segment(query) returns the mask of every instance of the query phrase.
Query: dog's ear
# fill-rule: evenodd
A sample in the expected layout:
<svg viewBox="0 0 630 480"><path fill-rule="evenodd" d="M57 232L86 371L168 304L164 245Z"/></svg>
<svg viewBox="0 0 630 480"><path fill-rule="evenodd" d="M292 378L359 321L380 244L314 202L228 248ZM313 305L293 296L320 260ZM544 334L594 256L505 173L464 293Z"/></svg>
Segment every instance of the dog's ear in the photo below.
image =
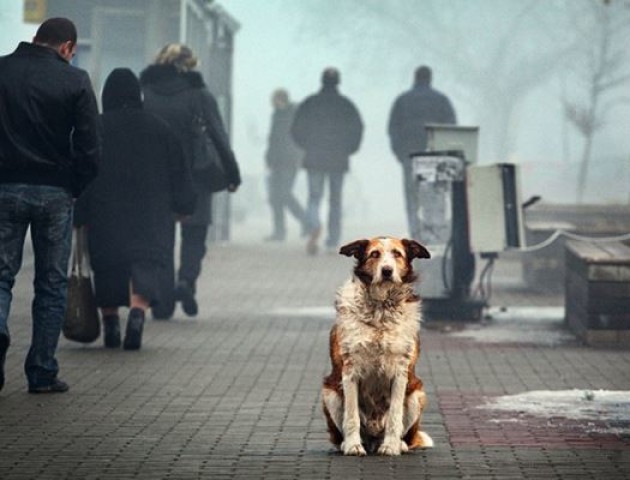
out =
<svg viewBox="0 0 630 480"><path fill-rule="evenodd" d="M365 239L360 239L362 240L357 240L341 247L339 253L348 257L353 256L358 259L362 257L369 242L369 240Z"/></svg>
<svg viewBox="0 0 630 480"><path fill-rule="evenodd" d="M408 259L410 260L414 258L432 258L429 252L423 245L418 242L414 240L403 239L402 242L406 249Z"/></svg>

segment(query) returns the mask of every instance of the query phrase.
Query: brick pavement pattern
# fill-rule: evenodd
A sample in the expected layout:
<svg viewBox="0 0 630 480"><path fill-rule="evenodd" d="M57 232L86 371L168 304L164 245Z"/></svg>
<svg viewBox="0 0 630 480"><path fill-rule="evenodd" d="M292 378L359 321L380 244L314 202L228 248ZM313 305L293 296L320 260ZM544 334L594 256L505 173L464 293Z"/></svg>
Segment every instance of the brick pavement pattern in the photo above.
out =
<svg viewBox="0 0 630 480"><path fill-rule="evenodd" d="M236 244L210 247L199 289L200 315L194 319L185 318L179 309L172 321L147 321L143 348L138 352L104 350L101 339L87 347L62 339L58 354L62 378L69 382L72 390L62 395L27 395L22 366L29 340L32 269L25 265L16 285L10 325L14 339L6 365L7 382L0 396L0 479L367 479L630 479L630 439L622 433L587 434L578 424L523 417L519 426L496 421L500 416L476 408L488 397L544 389L591 389L630 390L630 351L585 348L574 341L551 347L514 341L492 344L450 334L459 327L425 324L419 373L424 382L430 402L423 427L435 440L436 448L392 458L376 457L350 458L337 454L328 442L319 396L322 377L328 369L327 340L335 289L348 277L353 262L337 255L305 256L301 245L276 246ZM496 285L494 301L511 305L562 305L562 298L535 296L517 287Z"/></svg>

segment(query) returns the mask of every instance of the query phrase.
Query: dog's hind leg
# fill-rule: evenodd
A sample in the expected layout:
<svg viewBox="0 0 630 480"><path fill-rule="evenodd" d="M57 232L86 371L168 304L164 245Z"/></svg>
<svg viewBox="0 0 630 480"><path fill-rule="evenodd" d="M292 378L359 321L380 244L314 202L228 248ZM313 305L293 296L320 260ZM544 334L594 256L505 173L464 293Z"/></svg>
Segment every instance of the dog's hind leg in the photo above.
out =
<svg viewBox="0 0 630 480"><path fill-rule="evenodd" d="M343 423L343 398L334 390L324 387L322 390L322 401L323 409L326 419L331 442L339 448L340 448L343 441L342 427Z"/></svg>
<svg viewBox="0 0 630 480"><path fill-rule="evenodd" d="M420 429L422 414L427 402L425 393L420 390L416 390L407 396L405 403L403 422L404 431L406 432L403 437L404 441L407 445L409 450L421 448L430 448L434 446L432 438Z"/></svg>

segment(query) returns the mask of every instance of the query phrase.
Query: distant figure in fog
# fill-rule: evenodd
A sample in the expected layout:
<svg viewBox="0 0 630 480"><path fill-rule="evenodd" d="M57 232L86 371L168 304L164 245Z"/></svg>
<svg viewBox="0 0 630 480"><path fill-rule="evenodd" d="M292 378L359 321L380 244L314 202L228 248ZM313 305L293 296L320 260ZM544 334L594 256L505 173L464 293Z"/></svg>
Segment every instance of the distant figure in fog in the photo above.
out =
<svg viewBox="0 0 630 480"><path fill-rule="evenodd" d="M14 282L21 265L25 236L29 227L34 253L34 298L32 304L32 341L25 363L29 393L65 392L70 387L58 377L59 367L55 355L67 304L67 274L71 243L73 201L96 175L100 156L97 103L87 73L69 64L76 51L77 33L74 23L65 18L50 18L38 28L32 43L21 42L13 53L0 58L0 390L4 384L4 365L10 341L8 319Z"/></svg>
<svg viewBox="0 0 630 480"><path fill-rule="evenodd" d="M417 185L412 170L411 154L426 150L427 144L425 125L430 123L447 124L456 124L456 115L449 99L443 94L432 88L432 70L426 66L421 66L416 69L414 76L414 85L410 90L397 97L391 109L388 127L391 148L402 166L407 215L410 234L415 240L419 238Z"/></svg>
<svg viewBox="0 0 630 480"><path fill-rule="evenodd" d="M188 162L194 167L194 153L193 144L195 119L202 118L225 170L229 181L228 192L236 192L241 182L240 172L218 109L217 101L207 88L201 74L194 70L199 61L190 48L181 44L168 44L161 49L154 62L141 73L140 78L145 97L145 106L147 110L156 114L166 120L182 143ZM200 175L196 175L193 168L193 182L197 198L197 206L192 217L182 222L181 229L180 265L177 284L174 290L174 273L164 280L163 297L165 306L171 298L170 306L153 311L154 318L171 318L174 308L173 299L181 302L184 312L191 317L198 314L198 305L196 299L196 283L201 271L202 261L206 253L206 238L211 220L211 205L212 195Z"/></svg>
<svg viewBox="0 0 630 480"><path fill-rule="evenodd" d="M363 132L363 123L356 107L349 99L339 93L340 75L336 68L327 68L321 76L322 88L318 93L308 97L298 107L292 128L292 134L295 141L305 152L303 165L307 172L308 185L307 222L308 235L307 252L312 255L317 253L321 226L319 211L324 191L324 184L328 179L329 191L329 213L326 246L329 251L337 248L341 236L342 192L344 176L349 168L349 157L359 149Z"/></svg>
<svg viewBox="0 0 630 480"><path fill-rule="evenodd" d="M285 209L289 211L300 223L301 231L304 232L306 219L305 212L293 194L292 190L303 153L293 141L290 132L296 109L295 105L290 102L288 92L283 89L278 89L272 93L272 105L274 109L272 117L267 150L265 156L266 165L269 170L268 186L269 192L269 202L272 210L273 232L266 240L280 242L286 239Z"/></svg>
<svg viewBox="0 0 630 480"><path fill-rule="evenodd" d="M102 94L103 160L99 175L78 201L76 224L88 224L88 243L91 265L93 269L96 301L102 312L105 348L118 348L122 344L118 311L119 306L130 306L123 349L138 350L141 346L146 309L159 303L159 281L172 258L174 233L173 217L193 214L195 200L191 173L180 143L165 121L143 109L139 80L130 69L120 68L112 71L105 83Z"/></svg>

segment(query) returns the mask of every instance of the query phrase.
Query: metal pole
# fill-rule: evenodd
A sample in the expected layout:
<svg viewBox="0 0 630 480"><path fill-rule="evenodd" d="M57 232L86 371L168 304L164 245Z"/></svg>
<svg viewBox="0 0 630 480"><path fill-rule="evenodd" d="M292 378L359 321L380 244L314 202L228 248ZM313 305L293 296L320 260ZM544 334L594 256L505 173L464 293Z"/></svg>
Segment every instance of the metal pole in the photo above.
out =
<svg viewBox="0 0 630 480"><path fill-rule="evenodd" d="M185 44L187 43L187 14L188 0L180 0L180 43Z"/></svg>

